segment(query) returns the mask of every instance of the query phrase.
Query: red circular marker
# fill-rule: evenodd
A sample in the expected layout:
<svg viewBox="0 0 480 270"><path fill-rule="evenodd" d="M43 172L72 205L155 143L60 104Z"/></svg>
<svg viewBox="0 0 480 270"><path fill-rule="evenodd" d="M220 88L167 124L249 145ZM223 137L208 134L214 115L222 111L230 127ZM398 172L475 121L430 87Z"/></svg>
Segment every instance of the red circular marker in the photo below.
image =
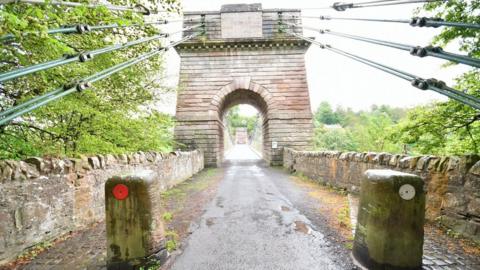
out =
<svg viewBox="0 0 480 270"><path fill-rule="evenodd" d="M127 198L128 196L128 188L126 185L122 184L118 184L113 188L112 192L114 196L117 200L123 200Z"/></svg>

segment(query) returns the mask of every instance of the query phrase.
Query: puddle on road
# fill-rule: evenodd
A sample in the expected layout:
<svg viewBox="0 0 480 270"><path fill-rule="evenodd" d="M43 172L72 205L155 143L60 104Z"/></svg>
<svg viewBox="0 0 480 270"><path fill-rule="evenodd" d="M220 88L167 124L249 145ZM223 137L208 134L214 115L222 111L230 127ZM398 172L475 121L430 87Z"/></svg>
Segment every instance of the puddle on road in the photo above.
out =
<svg viewBox="0 0 480 270"><path fill-rule="evenodd" d="M222 208L224 207L223 202L224 202L224 198L222 197L218 197L216 201L216 206Z"/></svg>
<svg viewBox="0 0 480 270"><path fill-rule="evenodd" d="M209 228L210 227L215 224L215 218L207 218L206 220L206 224Z"/></svg>
<svg viewBox="0 0 480 270"><path fill-rule="evenodd" d="M295 224L295 231L300 232L306 234L310 234L310 229L304 222L300 221L296 221L294 222Z"/></svg>

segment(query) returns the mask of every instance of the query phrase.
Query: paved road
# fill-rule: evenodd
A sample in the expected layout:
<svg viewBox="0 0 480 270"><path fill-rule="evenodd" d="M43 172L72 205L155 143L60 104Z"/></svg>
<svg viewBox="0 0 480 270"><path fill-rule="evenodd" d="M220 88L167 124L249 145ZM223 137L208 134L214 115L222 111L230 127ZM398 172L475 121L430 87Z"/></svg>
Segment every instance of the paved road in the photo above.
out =
<svg viewBox="0 0 480 270"><path fill-rule="evenodd" d="M257 161L261 160L261 157L251 149L249 145L243 144L239 144L234 146L231 150L227 151L225 155L225 159L228 161L232 161L251 160L257 160Z"/></svg>
<svg viewBox="0 0 480 270"><path fill-rule="evenodd" d="M244 145L233 148L227 156L228 162L224 179L220 185L216 197L208 207L198 227L189 238L184 252L176 260L172 268L176 270L191 270L200 269L204 270L225 269L310 269L349 269L341 266L334 248L325 238L323 234L315 230L310 220L290 202L284 194L285 183L289 181L287 175L277 170L269 168L260 161L257 155ZM244 160L237 159L245 156Z"/></svg>

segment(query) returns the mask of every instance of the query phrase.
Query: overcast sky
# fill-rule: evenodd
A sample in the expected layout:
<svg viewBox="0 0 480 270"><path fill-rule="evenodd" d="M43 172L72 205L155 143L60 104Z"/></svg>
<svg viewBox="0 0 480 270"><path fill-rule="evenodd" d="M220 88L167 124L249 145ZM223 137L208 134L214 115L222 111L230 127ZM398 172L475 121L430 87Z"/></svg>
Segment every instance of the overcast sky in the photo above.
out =
<svg viewBox="0 0 480 270"><path fill-rule="evenodd" d="M316 109L321 101L327 101L336 106L350 107L356 110L367 109L373 104L385 104L401 107L409 107L435 100L441 100L446 98L438 94L430 91L422 91L410 86L409 82L341 56L312 45L305 57L312 110ZM317 37L318 41L329 44L340 49L362 56L425 78L436 77L452 85L454 78L469 69L461 65L445 68L440 66L446 61L430 57L422 58L410 56L408 52L361 42L328 35L321 35L313 31L305 30L304 35L311 37ZM195 11L202 10L206 11L219 10L223 4L254 3L262 3L263 8L296 8L303 9L303 15L313 16L324 15L351 17L405 19L412 17L414 9L421 5L415 4L382 7L353 9L343 12L339 12L332 10L309 10L308 8L322 7L331 5L335 1L279 0L250 1L246 0L210 0L206 1L192 0L182 0L184 11ZM430 43L435 34L439 33L440 29L411 27L407 24L341 21L322 21L314 19L303 19L304 25L345 33L387 40L410 45L425 46ZM179 58L174 51L168 53L168 75L175 83L179 70ZM456 44L444 49L452 52L458 52ZM168 107L166 111L174 112L174 107Z"/></svg>

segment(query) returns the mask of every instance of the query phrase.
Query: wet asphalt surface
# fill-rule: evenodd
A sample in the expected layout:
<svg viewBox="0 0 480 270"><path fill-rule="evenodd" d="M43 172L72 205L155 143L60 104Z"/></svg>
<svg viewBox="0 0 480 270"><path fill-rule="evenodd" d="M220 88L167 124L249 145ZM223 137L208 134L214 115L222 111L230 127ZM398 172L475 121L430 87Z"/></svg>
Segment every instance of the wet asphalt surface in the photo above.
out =
<svg viewBox="0 0 480 270"><path fill-rule="evenodd" d="M205 212L187 240L183 253L177 257L171 269L179 270L212 269L324 269L355 269L349 257L349 251L340 244L330 240L336 236L322 224L322 219L315 210L314 202L309 200L304 191L294 185L287 174L281 170L268 167L247 145L237 145L226 157L225 176L219 187L215 198L206 208ZM239 161L240 157L247 158Z"/></svg>

